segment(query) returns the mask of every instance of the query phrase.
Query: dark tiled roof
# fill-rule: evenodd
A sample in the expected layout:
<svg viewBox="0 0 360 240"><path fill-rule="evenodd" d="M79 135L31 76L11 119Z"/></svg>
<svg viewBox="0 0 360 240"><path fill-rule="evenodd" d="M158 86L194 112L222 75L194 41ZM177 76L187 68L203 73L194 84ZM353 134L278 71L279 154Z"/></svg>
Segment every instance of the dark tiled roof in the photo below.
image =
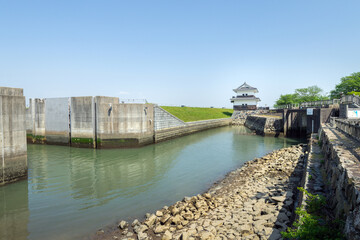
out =
<svg viewBox="0 0 360 240"><path fill-rule="evenodd" d="M249 85L245 82L243 83L245 84L243 84L236 89L234 89L234 91L249 90L254 90L258 91L257 88L255 88Z"/></svg>

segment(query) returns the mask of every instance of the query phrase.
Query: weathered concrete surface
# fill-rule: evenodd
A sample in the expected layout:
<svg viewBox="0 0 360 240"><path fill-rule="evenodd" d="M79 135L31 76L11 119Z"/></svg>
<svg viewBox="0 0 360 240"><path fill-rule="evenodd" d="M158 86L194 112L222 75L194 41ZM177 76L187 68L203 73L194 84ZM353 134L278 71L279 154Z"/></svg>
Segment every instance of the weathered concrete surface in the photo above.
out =
<svg viewBox="0 0 360 240"><path fill-rule="evenodd" d="M44 143L45 141L45 101L42 99L30 99L29 102L29 108L26 109L26 125L27 139L28 143Z"/></svg>
<svg viewBox="0 0 360 240"><path fill-rule="evenodd" d="M131 225L125 221L120 221L117 230L107 233L99 230L94 239L186 239L190 240L201 239L281 239L280 233L290 226L297 197L297 192L296 188L299 184L304 171L304 147L299 145L276 151L247 163L241 168L231 173L224 179L212 187L207 193L191 197L187 197L171 206L162 208L152 214L147 214L146 220L141 222L136 219Z"/></svg>
<svg viewBox="0 0 360 240"><path fill-rule="evenodd" d="M113 97L95 96L97 97L48 98L46 99L30 99L30 106L26 110L26 126L28 142L33 143L42 143L62 145L70 145L74 147L103 148L136 147L173 138L216 127L225 126L231 124L232 118L210 120L185 123L159 107L152 104L129 104L119 103L119 98Z"/></svg>
<svg viewBox="0 0 360 240"><path fill-rule="evenodd" d="M253 115L262 114L266 114L270 111L268 110L243 110L237 111L235 110L232 115L233 122L231 123L234 125L244 125L247 117Z"/></svg>
<svg viewBox="0 0 360 240"><path fill-rule="evenodd" d="M360 142L359 142L333 127L328 124L322 124L320 132L320 139L322 142L322 147L325 157L325 168L328 185L325 186L329 189L329 195L330 205L336 217L345 221L346 223L344 231L347 239L353 240L360 240L360 161Z"/></svg>
<svg viewBox="0 0 360 240"><path fill-rule="evenodd" d="M158 106L156 106L154 107L155 115L154 119L155 125L155 131L161 130L164 129L176 127L185 126L186 124L185 122L179 119L162 108Z"/></svg>
<svg viewBox="0 0 360 240"><path fill-rule="evenodd" d="M283 122L282 118L276 117L266 116L258 116L254 115L252 116L247 116L246 120L244 125L250 129L256 132L256 134L264 136L266 135L269 136L278 136L283 135Z"/></svg>
<svg viewBox="0 0 360 240"><path fill-rule="evenodd" d="M154 104L127 104L119 103L119 100L114 98L96 97L96 128L97 148L107 148L130 147L140 146L153 143L154 129Z"/></svg>
<svg viewBox="0 0 360 240"><path fill-rule="evenodd" d="M4 87L0 87L0 95L9 96L23 96L23 89L19 88L14 88Z"/></svg>
<svg viewBox="0 0 360 240"><path fill-rule="evenodd" d="M358 119L340 119L338 118L333 121L334 126L332 127L335 127L345 133L349 135L359 141L360 141L360 120Z"/></svg>
<svg viewBox="0 0 360 240"><path fill-rule="evenodd" d="M27 176L27 154L26 137L25 114L25 98L22 94L22 89L0 88L0 94L11 94L9 95L0 95L0 172L0 184L14 181Z"/></svg>
<svg viewBox="0 0 360 240"><path fill-rule="evenodd" d="M330 122L331 117L335 117L338 116L339 112L337 108L312 108L312 114L308 114L306 109L283 109L284 136L289 137L293 137L304 138L309 137L311 133L317 133L322 123L326 123Z"/></svg>
<svg viewBox="0 0 360 240"><path fill-rule="evenodd" d="M95 109L94 105L95 105L93 97L89 96L89 97L70 97L71 125L71 146L79 147L83 147L94 148L96 147L95 130L96 132L95 125Z"/></svg>
<svg viewBox="0 0 360 240"><path fill-rule="evenodd" d="M45 133L46 143L49 144L65 145L69 145L70 141L70 135L69 137L70 132L69 105L69 98L46 98L45 101Z"/></svg>
<svg viewBox="0 0 360 240"><path fill-rule="evenodd" d="M177 127L168 128L156 131L155 132L155 142L159 142L186 135L196 132L218 127L230 125L233 119L229 118L225 118L227 119L218 119L190 122L186 123L186 125Z"/></svg>

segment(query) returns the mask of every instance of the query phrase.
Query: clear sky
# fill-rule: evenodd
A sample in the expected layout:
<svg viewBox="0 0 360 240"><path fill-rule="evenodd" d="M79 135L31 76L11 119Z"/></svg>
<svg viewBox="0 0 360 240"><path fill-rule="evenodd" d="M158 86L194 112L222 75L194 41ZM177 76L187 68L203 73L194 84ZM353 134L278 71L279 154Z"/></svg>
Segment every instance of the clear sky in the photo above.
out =
<svg viewBox="0 0 360 240"><path fill-rule="evenodd" d="M262 106L272 106L280 94L292 93L294 89L317 85L327 92L333 89L343 76L360 71L360 1L312 1L278 0L250 1L172 0L160 1L152 0L76 1L0 0L0 86L23 88L26 98L36 98L75 96L117 96L121 98L146 98L149 102L168 105L231 107L230 98L235 94L232 90L245 82L258 88Z"/></svg>

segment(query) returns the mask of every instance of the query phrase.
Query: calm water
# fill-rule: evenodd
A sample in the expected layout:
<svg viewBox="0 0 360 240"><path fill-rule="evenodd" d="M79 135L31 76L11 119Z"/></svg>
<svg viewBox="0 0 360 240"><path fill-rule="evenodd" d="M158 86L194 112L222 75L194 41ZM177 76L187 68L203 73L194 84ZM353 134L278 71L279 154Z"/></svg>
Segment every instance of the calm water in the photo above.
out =
<svg viewBox="0 0 360 240"><path fill-rule="evenodd" d="M115 223L120 219L142 218L146 212L151 212L166 205L170 205L186 196L194 195L202 192L209 188L212 183L220 179L228 172L240 166L245 162L264 155L272 150L298 143L297 140L249 135L240 135L248 130L243 127L224 127L194 134L165 142L136 149L97 150L72 148L57 146L35 145L28 145L28 155L29 175L28 180L0 187L0 239L75 239L85 237L102 227Z"/></svg>

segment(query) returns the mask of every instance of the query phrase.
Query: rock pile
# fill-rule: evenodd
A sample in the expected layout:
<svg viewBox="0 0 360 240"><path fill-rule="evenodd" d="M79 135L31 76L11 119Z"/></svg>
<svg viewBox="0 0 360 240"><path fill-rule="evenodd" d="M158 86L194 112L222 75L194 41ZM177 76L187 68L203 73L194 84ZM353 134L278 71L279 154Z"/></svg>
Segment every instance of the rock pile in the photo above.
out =
<svg viewBox="0 0 360 240"><path fill-rule="evenodd" d="M185 240L204 239L281 239L280 232L286 229L290 225L296 199L296 187L300 184L303 173L305 146L298 145L275 151L265 156L246 163L243 167L230 173L220 182L214 185L207 193L191 197L186 197L182 200L169 207L165 207L152 214L148 214L146 220L142 222L135 220L131 225L124 221L119 222L120 231L118 235L112 234L112 239L159 239L163 240L178 239Z"/></svg>

